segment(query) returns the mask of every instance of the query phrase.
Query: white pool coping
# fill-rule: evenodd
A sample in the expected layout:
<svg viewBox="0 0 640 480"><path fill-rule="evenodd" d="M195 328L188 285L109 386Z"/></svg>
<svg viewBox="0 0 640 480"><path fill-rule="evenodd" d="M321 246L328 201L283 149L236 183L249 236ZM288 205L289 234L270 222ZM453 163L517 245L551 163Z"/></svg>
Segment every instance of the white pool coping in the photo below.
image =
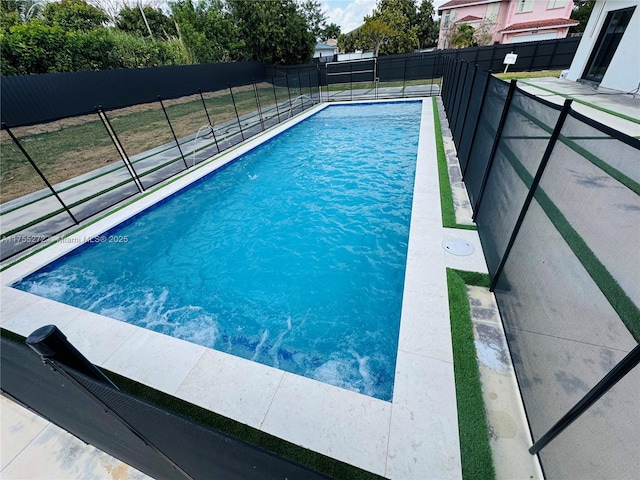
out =
<svg viewBox="0 0 640 480"><path fill-rule="evenodd" d="M442 227L432 100L423 97L414 191L393 398L393 402L386 402L148 330L17 290L8 286L72 250L84 240L101 234L327 106L321 104L255 137L238 147L199 165L130 201L123 206L76 230L66 242L59 242L31 255L0 273L0 326L25 337L45 324L56 324L76 347L95 364L137 381L293 443L385 477L395 479L462 478L446 276L445 268L450 260L440 244L448 234Z"/></svg>

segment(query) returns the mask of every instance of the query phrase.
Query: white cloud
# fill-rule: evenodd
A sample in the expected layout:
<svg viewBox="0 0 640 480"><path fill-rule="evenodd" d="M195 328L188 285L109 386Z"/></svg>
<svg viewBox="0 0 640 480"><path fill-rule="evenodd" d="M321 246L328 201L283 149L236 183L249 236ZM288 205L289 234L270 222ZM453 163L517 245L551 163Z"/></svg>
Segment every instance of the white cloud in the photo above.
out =
<svg viewBox="0 0 640 480"><path fill-rule="evenodd" d="M371 14L376 5L376 0L319 0L327 17L327 23L335 23L341 27L342 33L346 33L362 25L364 16Z"/></svg>

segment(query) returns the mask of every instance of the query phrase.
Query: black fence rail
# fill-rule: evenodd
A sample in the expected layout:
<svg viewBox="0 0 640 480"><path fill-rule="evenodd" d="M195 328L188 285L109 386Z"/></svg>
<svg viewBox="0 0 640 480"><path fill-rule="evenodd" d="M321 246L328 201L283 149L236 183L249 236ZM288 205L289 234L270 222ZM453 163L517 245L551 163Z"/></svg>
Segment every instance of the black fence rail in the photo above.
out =
<svg viewBox="0 0 640 480"><path fill-rule="evenodd" d="M33 347L41 356L26 346L4 338L1 339L2 393L77 437L154 478L171 479L200 479L221 478L230 480L300 478L313 480L328 479L329 477L262 449L154 405L121 390L67 342L63 334L54 325L37 330L27 341L34 340Z"/></svg>
<svg viewBox="0 0 640 480"><path fill-rule="evenodd" d="M456 146L461 167L508 340L524 404L534 440L544 439L531 450L539 455L548 478L633 478L640 466L637 448L640 443L640 406L637 394L640 372L637 367L640 320L638 217L640 210L640 141L573 111L569 100L563 106L550 103L519 89L516 82L506 83L471 63L450 58L445 61L442 99Z"/></svg>

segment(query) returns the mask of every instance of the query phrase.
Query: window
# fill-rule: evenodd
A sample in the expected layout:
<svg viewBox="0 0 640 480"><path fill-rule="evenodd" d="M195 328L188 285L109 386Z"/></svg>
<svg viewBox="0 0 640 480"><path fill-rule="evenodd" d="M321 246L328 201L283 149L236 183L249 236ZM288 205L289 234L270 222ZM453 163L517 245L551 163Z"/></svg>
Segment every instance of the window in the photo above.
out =
<svg viewBox="0 0 640 480"><path fill-rule="evenodd" d="M625 9L609 11L601 29L600 33L591 54L584 72L582 78L593 82L600 83L603 78L630 21L636 6Z"/></svg>
<svg viewBox="0 0 640 480"><path fill-rule="evenodd" d="M451 20L452 14L452 10L447 10L443 15L442 23L442 27L446 29L450 27Z"/></svg>
<svg viewBox="0 0 640 480"><path fill-rule="evenodd" d="M485 16L485 20L490 23L496 23L500 7L500 3L492 3L487 5L487 8Z"/></svg>
<svg viewBox="0 0 640 480"><path fill-rule="evenodd" d="M549 0L549 2L547 8L548 9L564 8L567 4L567 0Z"/></svg>
<svg viewBox="0 0 640 480"><path fill-rule="evenodd" d="M535 0L519 0L517 6L516 13L521 13L533 11Z"/></svg>

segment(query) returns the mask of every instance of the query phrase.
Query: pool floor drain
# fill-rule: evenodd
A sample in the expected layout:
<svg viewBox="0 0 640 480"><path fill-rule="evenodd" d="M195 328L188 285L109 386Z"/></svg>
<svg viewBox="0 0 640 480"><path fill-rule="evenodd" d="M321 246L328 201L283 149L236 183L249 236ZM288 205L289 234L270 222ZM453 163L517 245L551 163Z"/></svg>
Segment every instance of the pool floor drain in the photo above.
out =
<svg viewBox="0 0 640 480"><path fill-rule="evenodd" d="M449 253L460 256L466 256L471 255L474 251L474 247L468 242L461 239L454 238L450 239L446 239L442 244L442 247Z"/></svg>

